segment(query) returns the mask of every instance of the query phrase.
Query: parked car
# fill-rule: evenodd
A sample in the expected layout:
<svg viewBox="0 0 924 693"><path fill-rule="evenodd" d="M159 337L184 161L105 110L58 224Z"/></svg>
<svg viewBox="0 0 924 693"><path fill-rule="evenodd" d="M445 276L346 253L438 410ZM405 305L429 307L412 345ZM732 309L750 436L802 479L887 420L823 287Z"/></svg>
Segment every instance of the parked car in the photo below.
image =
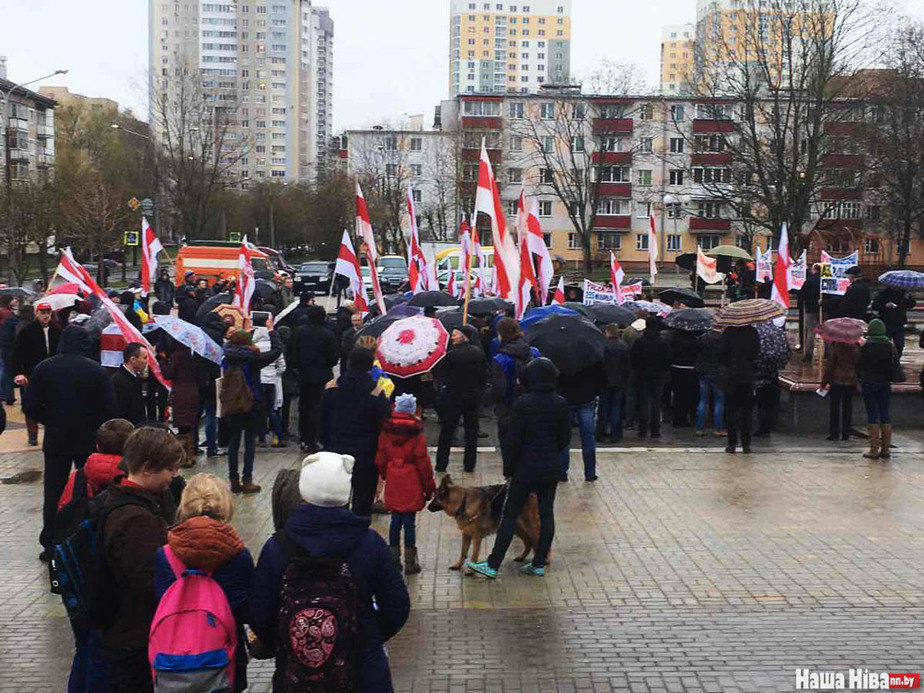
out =
<svg viewBox="0 0 924 693"><path fill-rule="evenodd" d="M399 256L383 256L379 258L378 269L379 277L381 286L384 293L394 293L399 291L409 279L407 263L406 258Z"/></svg>
<svg viewBox="0 0 924 693"><path fill-rule="evenodd" d="M295 272L294 281L294 290L297 296L306 291L318 293L327 293L330 287L331 276L332 272L332 264L326 261L309 261L301 264Z"/></svg>

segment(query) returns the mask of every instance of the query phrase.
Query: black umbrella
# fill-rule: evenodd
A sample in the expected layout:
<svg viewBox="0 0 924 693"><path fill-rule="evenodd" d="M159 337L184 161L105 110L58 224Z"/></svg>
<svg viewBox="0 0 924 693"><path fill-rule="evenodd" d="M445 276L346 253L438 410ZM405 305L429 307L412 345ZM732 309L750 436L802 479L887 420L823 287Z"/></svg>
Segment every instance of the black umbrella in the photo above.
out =
<svg viewBox="0 0 924 693"><path fill-rule="evenodd" d="M407 319L406 315L399 314L391 315L386 314L375 319L363 326L356 334L357 339L362 336L371 336L377 339L381 336L390 325L400 320Z"/></svg>
<svg viewBox="0 0 924 693"><path fill-rule="evenodd" d="M463 313L461 308L452 308L444 311L438 311L436 318L440 321L447 330L451 332L454 329L462 328L463 322Z"/></svg>
<svg viewBox="0 0 924 693"><path fill-rule="evenodd" d="M0 296L6 295L10 295L22 302L30 298L34 295L31 291L22 287L8 287L0 289Z"/></svg>
<svg viewBox="0 0 924 693"><path fill-rule="evenodd" d="M408 302L408 296L402 293L396 294L388 294L383 296L384 304L385 302L386 312L397 306ZM369 310L370 313L373 317L379 315L379 310L377 302L373 302Z"/></svg>
<svg viewBox="0 0 924 693"><path fill-rule="evenodd" d="M649 279L645 278L637 277L633 277L635 278L631 278L624 282L624 285L630 285L639 283L643 286L651 286L651 283Z"/></svg>
<svg viewBox="0 0 924 693"><path fill-rule="evenodd" d="M586 317L590 317L589 306L583 304L578 302L566 302L562 305L567 308L576 312L580 315Z"/></svg>
<svg viewBox="0 0 924 693"><path fill-rule="evenodd" d="M220 305L227 304L232 304L234 296L232 292L222 292L207 299L198 309L195 317L200 318Z"/></svg>
<svg viewBox="0 0 924 693"><path fill-rule="evenodd" d="M711 329L715 319L714 313L708 309L700 308L687 308L685 309L677 310L669 314L664 320L665 325L670 328L690 332L701 332Z"/></svg>
<svg viewBox="0 0 924 693"><path fill-rule="evenodd" d="M599 304L586 307L591 319L597 323L630 325L635 319L635 315L634 311L626 307L614 304Z"/></svg>
<svg viewBox="0 0 924 693"><path fill-rule="evenodd" d="M573 375L603 360L605 337L593 323L579 316L568 316L554 315L526 327L525 332L526 339L530 345L538 349L542 355L552 360L562 374Z"/></svg>
<svg viewBox="0 0 924 693"><path fill-rule="evenodd" d="M459 301L455 298L445 293L437 291L426 291L414 295L408 303L408 305L426 308L430 307L459 306Z"/></svg>
<svg viewBox="0 0 924 693"><path fill-rule="evenodd" d="M468 310L471 315L488 316L500 311L504 311L513 308L513 304L502 299L496 298L483 298L470 300Z"/></svg>
<svg viewBox="0 0 924 693"><path fill-rule="evenodd" d="M695 270L697 262L697 253L685 253L675 257L675 262L680 268L692 271Z"/></svg>
<svg viewBox="0 0 924 693"><path fill-rule="evenodd" d="M678 302L691 308L702 308L706 305L704 301L693 289L683 288L666 289L658 293L659 299L666 304L671 305Z"/></svg>

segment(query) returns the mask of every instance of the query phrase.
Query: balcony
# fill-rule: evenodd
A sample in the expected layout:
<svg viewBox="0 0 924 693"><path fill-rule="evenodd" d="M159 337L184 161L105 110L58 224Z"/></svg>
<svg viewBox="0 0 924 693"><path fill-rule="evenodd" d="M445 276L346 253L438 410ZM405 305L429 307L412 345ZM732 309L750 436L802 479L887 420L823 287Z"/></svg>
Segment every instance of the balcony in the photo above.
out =
<svg viewBox="0 0 924 693"><path fill-rule="evenodd" d="M503 118L499 116L462 116L461 121L462 129L501 130L503 127Z"/></svg>
<svg viewBox="0 0 924 693"><path fill-rule="evenodd" d="M860 200L863 196L863 190L854 188L843 188L832 187L821 189L819 196L821 200Z"/></svg>
<svg viewBox="0 0 924 693"><path fill-rule="evenodd" d="M11 116L9 119L9 123L8 127L12 130L29 131L29 121L24 118L16 116Z"/></svg>
<svg viewBox="0 0 924 693"><path fill-rule="evenodd" d="M861 155L846 153L831 153L822 158L821 165L825 167L838 168L857 170L862 169L864 162L864 157Z"/></svg>
<svg viewBox="0 0 924 693"><path fill-rule="evenodd" d="M723 166L732 164L732 154L728 152L722 153L693 153L691 156L691 166Z"/></svg>
<svg viewBox="0 0 924 693"><path fill-rule="evenodd" d="M43 139L54 138L54 128L55 127L43 124L41 124L36 126L36 134L37 138Z"/></svg>
<svg viewBox="0 0 924 693"><path fill-rule="evenodd" d="M689 217L689 231L695 233L700 233L729 232L731 229L731 219L709 218L695 216Z"/></svg>
<svg viewBox="0 0 924 693"><path fill-rule="evenodd" d="M692 130L694 134L709 134L730 133L734 132L734 121L727 119L694 119L692 125Z"/></svg>
<svg viewBox="0 0 924 693"><path fill-rule="evenodd" d="M9 157L11 161L15 162L19 161L24 162L30 162L30 152L24 148L20 148L15 144L9 148Z"/></svg>
<svg viewBox="0 0 924 693"><path fill-rule="evenodd" d="M36 161L39 166L52 166L55 160L55 156L53 152L45 151L39 153L36 157Z"/></svg>
<svg viewBox="0 0 924 693"><path fill-rule="evenodd" d="M632 118L613 118L611 119L597 118L593 120L592 129L594 134L623 133L632 133L634 128L634 122Z"/></svg>
<svg viewBox="0 0 924 693"><path fill-rule="evenodd" d="M595 217L594 228L622 230L627 230L631 229L631 225L632 219L631 215L603 215L599 214Z"/></svg>
<svg viewBox="0 0 924 693"><path fill-rule="evenodd" d="M599 197L609 197L632 198L632 184L627 182L619 183L606 183L604 182L599 184Z"/></svg>
<svg viewBox="0 0 924 693"><path fill-rule="evenodd" d="M597 163L615 165L631 165L633 160L633 152L594 152L591 158L593 163Z"/></svg>

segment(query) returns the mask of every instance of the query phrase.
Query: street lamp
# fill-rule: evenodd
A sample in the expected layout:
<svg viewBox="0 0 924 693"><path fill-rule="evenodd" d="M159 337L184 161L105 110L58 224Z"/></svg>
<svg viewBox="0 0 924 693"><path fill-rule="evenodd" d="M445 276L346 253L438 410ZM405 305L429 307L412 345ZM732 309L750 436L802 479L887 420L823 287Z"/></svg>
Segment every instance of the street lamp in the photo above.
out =
<svg viewBox="0 0 924 693"><path fill-rule="evenodd" d="M668 211L668 216L674 219L673 224L674 235L676 235L677 229L677 216L670 207L677 202L677 198L668 193L664 195L662 201L664 206ZM662 223L661 255L661 257L663 263L666 251L666 240L664 237L664 226Z"/></svg>

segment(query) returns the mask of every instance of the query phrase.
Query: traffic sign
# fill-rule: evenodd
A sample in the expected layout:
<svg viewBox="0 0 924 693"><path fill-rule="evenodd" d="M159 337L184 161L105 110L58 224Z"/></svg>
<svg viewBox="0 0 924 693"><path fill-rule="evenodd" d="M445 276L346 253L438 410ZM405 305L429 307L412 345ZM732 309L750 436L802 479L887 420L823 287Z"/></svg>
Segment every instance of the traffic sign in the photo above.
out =
<svg viewBox="0 0 924 693"><path fill-rule="evenodd" d="M138 231L126 231L124 234L124 246L139 246L139 235L140 235Z"/></svg>
<svg viewBox="0 0 924 693"><path fill-rule="evenodd" d="M137 198L133 197L129 199L128 204L129 207L134 210L137 210L140 205L141 204Z"/></svg>
<svg viewBox="0 0 924 693"><path fill-rule="evenodd" d="M139 202L145 215L149 217L153 215L154 207L153 201L149 198L145 198Z"/></svg>

